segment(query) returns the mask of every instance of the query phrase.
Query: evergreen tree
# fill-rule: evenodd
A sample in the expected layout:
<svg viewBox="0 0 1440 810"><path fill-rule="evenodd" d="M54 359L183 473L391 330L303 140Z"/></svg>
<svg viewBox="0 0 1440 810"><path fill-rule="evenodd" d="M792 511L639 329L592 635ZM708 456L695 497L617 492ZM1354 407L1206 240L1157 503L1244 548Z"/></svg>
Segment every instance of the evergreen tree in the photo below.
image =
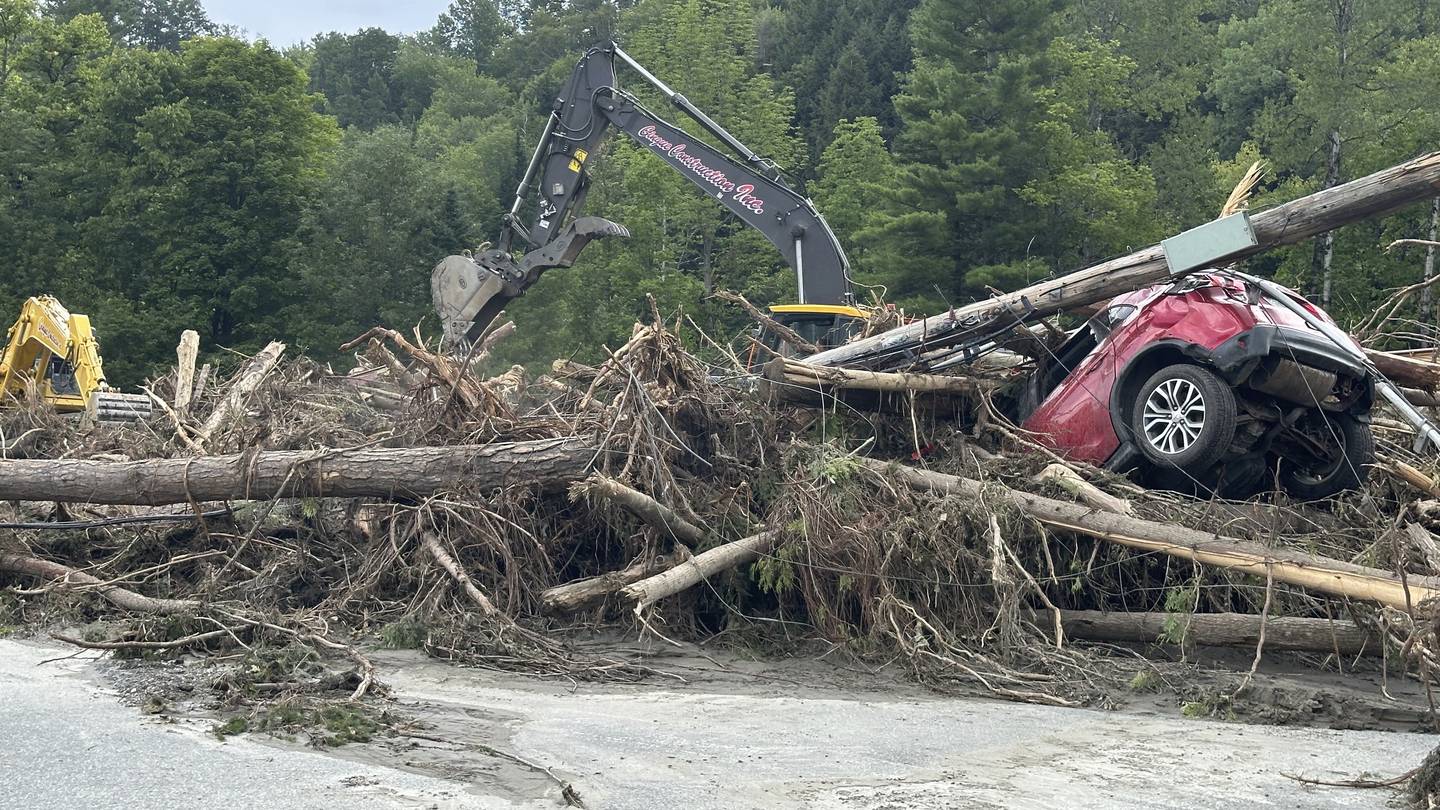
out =
<svg viewBox="0 0 1440 810"><path fill-rule="evenodd" d="M1065 39L1059 35L1058 3L1047 0L1010 0L986 4L969 0L924 0L911 19L916 64L895 104L904 124L895 146L903 167L894 194L863 235L893 294L911 306L935 308L962 294L984 294L986 284L1009 289L1152 238L1154 188L1149 172L1125 160L1101 125L1104 113L1124 104L1123 82L1134 66L1111 46L1088 37Z"/></svg>
<svg viewBox="0 0 1440 810"><path fill-rule="evenodd" d="M796 101L796 126L808 142L812 156L818 156L828 143L836 124L842 120L868 116L879 122L883 136L891 139L899 129L899 119L890 100L899 91L901 77L912 68L907 22L918 0L789 0L780 4L780 14L759 36L757 59L761 67L771 66L778 81L794 90Z"/></svg>

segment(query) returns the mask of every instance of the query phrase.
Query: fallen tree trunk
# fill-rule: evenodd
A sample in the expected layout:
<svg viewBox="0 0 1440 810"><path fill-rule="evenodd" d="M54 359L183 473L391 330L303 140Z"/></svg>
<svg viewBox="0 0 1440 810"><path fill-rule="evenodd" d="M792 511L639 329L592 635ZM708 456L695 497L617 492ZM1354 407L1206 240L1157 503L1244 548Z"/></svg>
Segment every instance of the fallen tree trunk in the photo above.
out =
<svg viewBox="0 0 1440 810"><path fill-rule="evenodd" d="M1402 388L1401 393L1410 404L1422 407L1433 407L1440 406L1440 396L1433 392L1414 388Z"/></svg>
<svg viewBox="0 0 1440 810"><path fill-rule="evenodd" d="M1106 493L1086 480L1070 467L1059 463L1052 463L1035 476L1036 481L1052 481L1093 508L1127 515L1132 514L1133 508L1129 501Z"/></svg>
<svg viewBox="0 0 1440 810"><path fill-rule="evenodd" d="M1370 350L1366 350L1367 356L1379 371L1396 384L1429 392L1433 392L1440 387L1440 364L1392 353ZM1407 399L1411 399L1407 391Z"/></svg>
<svg viewBox="0 0 1440 810"><path fill-rule="evenodd" d="M969 377L901 372L880 372L819 366L778 357L766 365L765 373L766 379L815 390L860 390L899 393L911 392L948 394L966 396L978 393L985 387L981 382Z"/></svg>
<svg viewBox="0 0 1440 810"><path fill-rule="evenodd" d="M18 554L0 552L0 570L32 576L53 583L59 588L78 586L90 587L101 596L121 608L135 612L169 615L180 615L192 613L202 606L199 602L190 600L165 599L149 597L118 586L105 584L98 578L58 563Z"/></svg>
<svg viewBox="0 0 1440 810"><path fill-rule="evenodd" d="M761 377L765 394L785 402L811 407L829 407L839 401L856 410L906 410L912 405L911 394L922 394L928 397L959 398L967 402L994 385L989 381L957 376L900 372L880 372L817 366L777 357L764 366Z"/></svg>
<svg viewBox="0 0 1440 810"><path fill-rule="evenodd" d="M1157 643L1162 636L1181 628L1186 643L1215 646L1256 647L1259 641L1262 616L1232 613L1198 614L1154 612L1117 612L1062 610L1061 617L1066 636L1090 641ZM1384 651L1381 640L1348 620L1332 621L1326 619L1291 617L1269 617L1264 620L1266 649L1291 650L1352 656L1359 655L1379 656Z"/></svg>
<svg viewBox="0 0 1440 810"><path fill-rule="evenodd" d="M215 432L236 416L243 413L243 405L250 395L262 382L279 361L286 347L284 343L272 342L256 355L231 385L226 395L195 434L193 438L194 446L202 448Z"/></svg>
<svg viewBox="0 0 1440 810"><path fill-rule="evenodd" d="M433 531L425 530L421 532L422 545L432 557L461 588L472 603L476 605L486 617L495 617L499 612L489 597L476 586L464 569L442 545L439 538Z"/></svg>
<svg viewBox="0 0 1440 810"><path fill-rule="evenodd" d="M677 540L696 546L705 540L705 532L683 518L670 508L651 497L610 477L597 474L572 487L572 497L586 494L590 494L621 506L630 511L646 523Z"/></svg>
<svg viewBox="0 0 1440 810"><path fill-rule="evenodd" d="M779 530L768 530L703 552L663 572L626 586L621 591L622 598L634 602L637 611L659 600L681 592L717 574L754 560L770 550L779 539Z"/></svg>
<svg viewBox="0 0 1440 810"><path fill-rule="evenodd" d="M602 602L626 586L671 568L678 562L689 557L688 549L675 554L647 557L620 570L569 582L546 590L541 594L542 601L548 610L563 613L574 612Z"/></svg>
<svg viewBox="0 0 1440 810"><path fill-rule="evenodd" d="M1166 554L1259 577L1273 576L1274 580L1342 597L1374 601L1403 611L1440 595L1440 578L1412 576L1405 581L1388 572L1288 549L1270 548L1225 536L1103 511L1095 511L1088 507L1008 489L1003 495L1016 508L1049 527L1068 530L1129 547ZM980 482L939 473L899 466L872 459L859 459L864 465L914 489L959 495L976 500L995 496L993 489L983 492Z"/></svg>
<svg viewBox="0 0 1440 810"><path fill-rule="evenodd" d="M553 487L583 478L596 450L577 438L445 447L347 449L311 451L264 451L246 454L121 462L88 460L0 460L0 499L151 505L242 499L259 500L280 497L421 497L452 487L491 489L516 483Z"/></svg>
<svg viewBox="0 0 1440 810"><path fill-rule="evenodd" d="M1158 245L988 300L978 302L805 358L809 364L832 366L853 365L878 366L901 350L919 353L956 344L969 337L994 331L994 322L1007 312L1021 312L1025 301L1035 308L1032 317L1044 316L1113 297L1168 278L1169 272L1162 248ZM1238 259L1283 245L1296 243L1352 222L1387 214L1440 193L1440 152L1424 155L1405 163L1250 216L1258 244L1229 258Z"/></svg>

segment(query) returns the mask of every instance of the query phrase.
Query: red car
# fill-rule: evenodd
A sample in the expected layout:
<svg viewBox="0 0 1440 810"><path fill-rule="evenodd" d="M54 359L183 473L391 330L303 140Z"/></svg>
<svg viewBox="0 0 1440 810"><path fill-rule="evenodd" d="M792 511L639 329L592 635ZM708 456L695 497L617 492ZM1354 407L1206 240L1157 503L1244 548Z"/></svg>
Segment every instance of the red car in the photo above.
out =
<svg viewBox="0 0 1440 810"><path fill-rule="evenodd" d="M1063 344L1029 381L1017 407L1025 429L1064 456L1121 471L1137 471L1149 485L1243 497L1276 486L1301 499L1323 498L1362 484L1375 451L1367 416L1374 396L1374 379L1349 349L1343 348L1246 279L1224 271L1208 271L1117 297ZM1294 292L1284 291L1307 312L1331 324L1325 313Z"/></svg>

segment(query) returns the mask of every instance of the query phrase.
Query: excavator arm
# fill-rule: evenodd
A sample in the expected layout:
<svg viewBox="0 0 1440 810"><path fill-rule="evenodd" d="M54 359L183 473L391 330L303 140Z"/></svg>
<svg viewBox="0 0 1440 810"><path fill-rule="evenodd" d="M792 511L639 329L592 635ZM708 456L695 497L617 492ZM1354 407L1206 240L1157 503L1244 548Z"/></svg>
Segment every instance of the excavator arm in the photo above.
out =
<svg viewBox="0 0 1440 810"><path fill-rule="evenodd" d="M596 238L630 235L623 226L598 217L579 216L590 179L587 165L612 127L619 130L767 238L795 271L801 304L846 305L852 301L847 261L839 242L811 201L789 187L773 162L759 156L614 44L592 48L578 63L556 104L504 220L495 246L474 256L449 256L432 272L432 294L450 346L475 339L506 304L526 291L548 269L571 266L588 242ZM744 159L734 159L659 117L616 85L616 61L630 67L704 129ZM534 188L536 205L527 225L521 223L522 211ZM517 240L527 252L516 258Z"/></svg>

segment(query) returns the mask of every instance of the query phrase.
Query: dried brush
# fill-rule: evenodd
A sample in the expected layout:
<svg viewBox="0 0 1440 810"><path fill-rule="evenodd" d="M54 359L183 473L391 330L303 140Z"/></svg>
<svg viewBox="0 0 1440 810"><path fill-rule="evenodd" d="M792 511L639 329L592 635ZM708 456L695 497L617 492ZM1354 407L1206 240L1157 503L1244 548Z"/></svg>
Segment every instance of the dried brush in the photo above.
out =
<svg viewBox="0 0 1440 810"><path fill-rule="evenodd" d="M1223 218L1247 208L1251 198L1266 172L1263 161L1255 161L1248 169L1244 175L1228 196L1220 211L1219 217Z"/></svg>

